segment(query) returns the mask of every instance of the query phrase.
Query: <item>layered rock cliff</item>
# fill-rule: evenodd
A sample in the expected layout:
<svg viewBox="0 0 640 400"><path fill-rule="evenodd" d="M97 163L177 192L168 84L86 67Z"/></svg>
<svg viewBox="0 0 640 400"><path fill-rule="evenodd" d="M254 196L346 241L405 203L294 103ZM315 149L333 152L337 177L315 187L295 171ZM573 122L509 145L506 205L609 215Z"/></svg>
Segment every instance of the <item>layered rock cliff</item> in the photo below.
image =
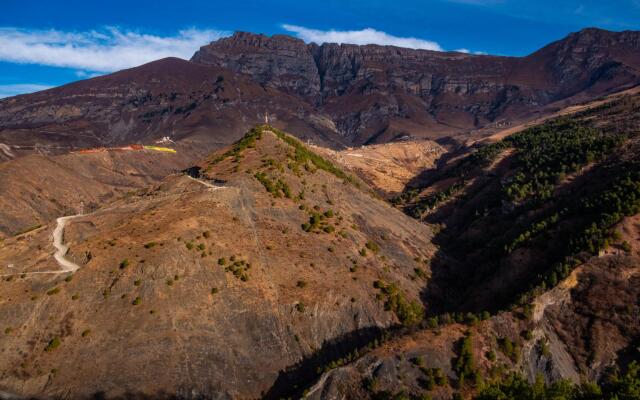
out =
<svg viewBox="0 0 640 400"><path fill-rule="evenodd" d="M203 47L192 57L192 62L220 66L248 75L261 84L301 97L330 115L335 122L339 133L356 143L388 141L402 134L413 134L418 130L407 126L408 121L423 125L433 135L477 128L507 117L512 118L536 111L542 106L580 94L590 97L639 83L640 51L637 32L614 33L595 29L587 29L554 43L527 57L502 57L398 48L392 46L336 44L306 44L300 40L281 35L270 37L241 32Z"/></svg>

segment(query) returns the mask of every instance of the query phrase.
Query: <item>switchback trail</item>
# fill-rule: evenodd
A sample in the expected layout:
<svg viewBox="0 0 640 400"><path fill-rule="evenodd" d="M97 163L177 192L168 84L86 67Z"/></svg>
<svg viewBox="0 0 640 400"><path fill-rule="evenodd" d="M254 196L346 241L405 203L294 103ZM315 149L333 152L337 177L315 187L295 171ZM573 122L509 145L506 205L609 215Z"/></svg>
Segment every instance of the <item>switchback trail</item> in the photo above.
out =
<svg viewBox="0 0 640 400"><path fill-rule="evenodd" d="M57 251L54 254L54 258L62 269L58 273L74 272L80 268L80 266L66 259L65 256L69 249L69 246L63 243L64 229L68 221L75 218L84 215L82 214L75 215L56 218L57 225L52 234L53 244Z"/></svg>

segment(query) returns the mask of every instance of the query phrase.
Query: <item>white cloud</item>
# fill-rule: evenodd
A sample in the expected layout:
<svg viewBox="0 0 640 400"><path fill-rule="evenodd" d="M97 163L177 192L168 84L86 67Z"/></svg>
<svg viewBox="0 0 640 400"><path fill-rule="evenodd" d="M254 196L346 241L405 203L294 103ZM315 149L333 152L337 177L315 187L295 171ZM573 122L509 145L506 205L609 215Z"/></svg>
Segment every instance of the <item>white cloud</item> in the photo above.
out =
<svg viewBox="0 0 640 400"><path fill-rule="evenodd" d="M37 84L0 84L0 98L15 96L15 95L34 92L48 89L52 87L52 86Z"/></svg>
<svg viewBox="0 0 640 400"><path fill-rule="evenodd" d="M311 29L295 25L283 24L282 27L286 30L293 33L298 37L307 42L326 43L343 43L363 45L367 44L390 45L407 48L443 51L442 47L437 42L411 37L398 37L370 28L359 30L346 31L330 30L325 31L321 30Z"/></svg>
<svg viewBox="0 0 640 400"><path fill-rule="evenodd" d="M488 53L480 51L471 51L468 49L464 48L460 48L453 51L458 52L466 54L483 55L487 55Z"/></svg>
<svg viewBox="0 0 640 400"><path fill-rule="evenodd" d="M100 72L110 72L139 65L162 58L172 56L188 59L199 47L228 34L222 31L190 29L180 31L174 36L159 36L132 31L124 31L118 28L108 27L100 31L68 32L53 30L31 30L6 27L0 29L0 61L72 68L83 71Z"/></svg>

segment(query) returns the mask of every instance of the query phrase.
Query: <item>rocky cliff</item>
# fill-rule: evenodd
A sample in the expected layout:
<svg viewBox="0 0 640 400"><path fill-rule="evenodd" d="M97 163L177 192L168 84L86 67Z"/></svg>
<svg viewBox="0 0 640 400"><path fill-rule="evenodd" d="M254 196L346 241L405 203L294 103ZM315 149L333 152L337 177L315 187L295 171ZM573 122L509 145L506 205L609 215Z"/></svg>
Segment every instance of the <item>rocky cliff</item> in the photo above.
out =
<svg viewBox="0 0 640 400"><path fill-rule="evenodd" d="M270 37L241 32L203 47L192 58L192 62L221 66L248 75L261 84L301 97L330 115L335 122L339 133L353 142L362 143L391 140L401 134L412 134L414 130L407 126L407 122L417 122L435 133L477 128L507 117L512 118L538 110L542 106L580 94L590 97L639 83L640 51L637 32L614 33L596 29L584 29L525 58L489 56L399 48L393 46L334 44L306 44L302 41L281 35Z"/></svg>

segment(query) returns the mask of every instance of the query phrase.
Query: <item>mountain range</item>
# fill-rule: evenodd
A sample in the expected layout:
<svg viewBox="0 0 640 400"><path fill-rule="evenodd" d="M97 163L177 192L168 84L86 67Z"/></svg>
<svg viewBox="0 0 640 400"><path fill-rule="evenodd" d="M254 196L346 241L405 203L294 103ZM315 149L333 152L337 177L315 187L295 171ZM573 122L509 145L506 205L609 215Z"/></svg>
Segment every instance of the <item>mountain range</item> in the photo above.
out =
<svg viewBox="0 0 640 400"><path fill-rule="evenodd" d="M33 150L54 154L75 148L124 144L154 140L167 136L188 146L211 150L236 140L251 126L264 122L265 113L275 125L296 133L301 139L336 148L411 138L446 139L478 129L502 127L636 85L640 80L639 34L633 31L613 32L596 29L585 29L547 46L526 57L505 57L397 48L392 46L333 44L306 44L301 40L282 35L270 37L248 33L237 33L202 47L189 61L165 59L127 70L28 95L0 100L0 142L11 147L13 153L21 154Z"/></svg>

